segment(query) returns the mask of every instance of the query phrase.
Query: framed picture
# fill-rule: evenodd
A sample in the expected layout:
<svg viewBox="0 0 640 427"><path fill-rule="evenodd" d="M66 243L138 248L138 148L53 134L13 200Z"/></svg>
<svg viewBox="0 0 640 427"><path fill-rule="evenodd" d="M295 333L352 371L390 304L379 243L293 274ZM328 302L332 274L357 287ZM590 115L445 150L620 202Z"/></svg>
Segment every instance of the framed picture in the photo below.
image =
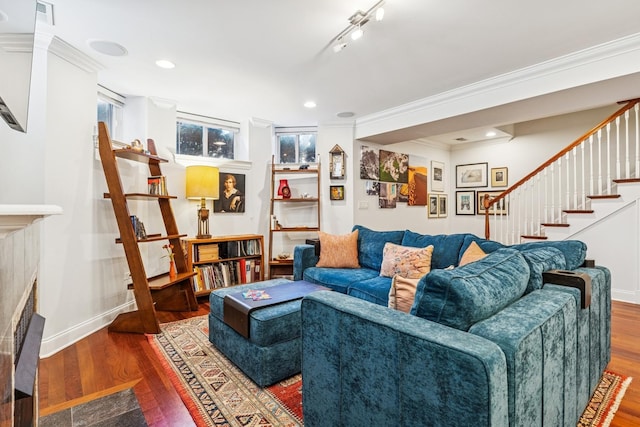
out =
<svg viewBox="0 0 640 427"><path fill-rule="evenodd" d="M485 214L484 202L485 198L490 200L496 197L502 193L501 191L477 191L477 214L481 215ZM506 199L502 199L492 206L489 210L489 214L508 215L508 203Z"/></svg>
<svg viewBox="0 0 640 427"><path fill-rule="evenodd" d="M476 205L476 196L475 191L456 191L456 215L475 215L476 211L475 207Z"/></svg>
<svg viewBox="0 0 640 427"><path fill-rule="evenodd" d="M431 218L438 218L439 206L438 194L436 194L430 193L428 197L429 202L428 203L428 217Z"/></svg>
<svg viewBox="0 0 640 427"><path fill-rule="evenodd" d="M214 201L214 213L241 213L245 212L245 175L243 174L228 173L220 171L219 174L219 199Z"/></svg>
<svg viewBox="0 0 640 427"><path fill-rule="evenodd" d="M508 167L500 167L498 168L491 168L491 187L508 187Z"/></svg>
<svg viewBox="0 0 640 427"><path fill-rule="evenodd" d="M442 218L447 216L447 195L445 194L441 194L439 195L438 196L438 218Z"/></svg>
<svg viewBox="0 0 640 427"><path fill-rule="evenodd" d="M330 155L330 160L329 164L330 170L330 179L344 179L345 175L345 155L344 151L339 145L335 145L329 153Z"/></svg>
<svg viewBox="0 0 640 427"><path fill-rule="evenodd" d="M344 200L344 186L342 185L334 185L330 186L330 200Z"/></svg>
<svg viewBox="0 0 640 427"><path fill-rule="evenodd" d="M488 163L477 163L473 164L456 165L456 188L488 187L488 179L487 175L488 171Z"/></svg>
<svg viewBox="0 0 640 427"><path fill-rule="evenodd" d="M444 167L444 163L436 161L431 161L431 169L432 171L431 175L431 179L432 183L431 188L432 191L440 192L444 191L444 173L445 175Z"/></svg>

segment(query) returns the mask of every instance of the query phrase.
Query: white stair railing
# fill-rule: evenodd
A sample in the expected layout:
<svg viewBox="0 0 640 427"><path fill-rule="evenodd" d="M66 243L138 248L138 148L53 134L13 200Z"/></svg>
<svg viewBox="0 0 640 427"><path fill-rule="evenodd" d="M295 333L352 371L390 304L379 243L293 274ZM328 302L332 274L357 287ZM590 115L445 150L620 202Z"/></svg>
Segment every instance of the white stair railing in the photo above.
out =
<svg viewBox="0 0 640 427"><path fill-rule="evenodd" d="M626 102L622 108L558 153L525 177L493 199L485 201L485 237L507 244L518 243L524 239L533 239L544 238L544 226L562 225L567 211L576 212L589 211L590 196L611 195L614 190L614 180L627 180L640 179L640 98ZM635 159L635 163L632 167L631 159Z"/></svg>

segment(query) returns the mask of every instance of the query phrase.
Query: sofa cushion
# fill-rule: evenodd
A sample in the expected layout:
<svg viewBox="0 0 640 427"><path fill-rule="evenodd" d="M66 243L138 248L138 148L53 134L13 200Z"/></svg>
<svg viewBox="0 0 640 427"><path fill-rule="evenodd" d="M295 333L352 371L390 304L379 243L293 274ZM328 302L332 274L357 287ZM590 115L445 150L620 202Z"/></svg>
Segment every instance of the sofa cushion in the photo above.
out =
<svg viewBox="0 0 640 427"><path fill-rule="evenodd" d="M539 247L537 248L520 251L522 254L530 269L530 275L526 291L524 292L527 294L534 290L541 289L543 284L543 280L542 273L554 269L566 269L566 263L565 258L561 251L553 247Z"/></svg>
<svg viewBox="0 0 640 427"><path fill-rule="evenodd" d="M405 232L401 230L395 231L375 231L360 225L354 225L353 230L358 230L358 257L360 266L366 268L372 269L379 272L381 268L384 245L388 242L400 244L403 238Z"/></svg>
<svg viewBox="0 0 640 427"><path fill-rule="evenodd" d="M459 260L460 250L466 234L436 235L425 235L406 230L401 243L403 246L422 247L433 245L434 248L431 260L431 269L442 269L452 265L457 265Z"/></svg>
<svg viewBox="0 0 640 427"><path fill-rule="evenodd" d="M335 291L346 294L349 287L352 283L370 279L379 276L379 271L365 268L355 269L325 268L312 267L304 270L303 276L303 280L325 286Z"/></svg>
<svg viewBox="0 0 640 427"><path fill-rule="evenodd" d="M412 279L403 277L399 275L395 275L392 279L391 287L389 293L388 307L390 308L409 313L412 307L419 278Z"/></svg>
<svg viewBox="0 0 640 427"><path fill-rule="evenodd" d="M565 257L566 265L565 269L573 270L582 266L586 257L587 246L584 242L573 240L565 240L563 241L554 241L534 242L530 242L514 245L510 247L521 251L543 247L552 247L561 251Z"/></svg>
<svg viewBox="0 0 640 427"><path fill-rule="evenodd" d="M419 248L403 246L388 242L384 245L383 254L383 259L380 272L380 276L391 277L397 274L403 277L410 278L420 278L429 272L431 267L431 260L433 249L432 245L425 248Z"/></svg>
<svg viewBox="0 0 640 427"><path fill-rule="evenodd" d="M355 282L352 282L347 291L347 295L387 307L388 305L388 297L392 279L388 277L379 276Z"/></svg>
<svg viewBox="0 0 640 427"><path fill-rule="evenodd" d="M472 262L478 261L483 258L487 255L474 240L467 248L462 255L460 259L459 266L463 266Z"/></svg>
<svg viewBox="0 0 640 427"><path fill-rule="evenodd" d="M320 255L316 267L343 268L359 268L358 257L358 247L357 243L358 237L358 230L354 230L352 233L344 235L332 235L318 230L318 234L320 242Z"/></svg>
<svg viewBox="0 0 640 427"><path fill-rule="evenodd" d="M433 270L419 282L411 314L465 331L477 322L489 317L513 302L523 295L529 280L529 268L521 252L512 249L504 248L496 251L481 260L450 270Z"/></svg>

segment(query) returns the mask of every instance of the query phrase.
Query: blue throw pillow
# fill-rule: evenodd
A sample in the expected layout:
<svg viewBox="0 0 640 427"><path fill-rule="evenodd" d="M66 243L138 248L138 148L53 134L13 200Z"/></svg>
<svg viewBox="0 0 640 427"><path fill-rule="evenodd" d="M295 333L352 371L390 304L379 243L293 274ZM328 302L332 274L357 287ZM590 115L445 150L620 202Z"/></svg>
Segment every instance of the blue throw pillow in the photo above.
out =
<svg viewBox="0 0 640 427"><path fill-rule="evenodd" d="M403 238L405 232L403 230L393 231L375 231L360 225L355 225L351 231L358 230L358 260L361 267L372 269L379 272L382 264L384 245L388 242L400 244Z"/></svg>
<svg viewBox="0 0 640 427"><path fill-rule="evenodd" d="M421 279L418 285L411 314L461 330L466 331L474 324L491 316L518 299L523 295L528 285L530 270L522 254L517 250L502 248L475 262L450 270L433 270Z"/></svg>

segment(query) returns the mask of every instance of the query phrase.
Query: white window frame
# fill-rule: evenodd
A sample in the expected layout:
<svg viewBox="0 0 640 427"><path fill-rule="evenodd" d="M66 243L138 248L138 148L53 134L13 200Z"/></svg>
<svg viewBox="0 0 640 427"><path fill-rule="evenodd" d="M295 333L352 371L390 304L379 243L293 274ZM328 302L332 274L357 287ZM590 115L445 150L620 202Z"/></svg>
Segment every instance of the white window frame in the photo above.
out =
<svg viewBox="0 0 640 427"><path fill-rule="evenodd" d="M111 122L109 128L109 132L111 139L117 141L122 140L123 136L123 127L124 107L126 99L125 97L102 86L98 85L97 92L96 108L99 101L105 102L111 105ZM96 124L95 136L97 134L97 122Z"/></svg>
<svg viewBox="0 0 640 427"><path fill-rule="evenodd" d="M275 158L279 161L281 157L280 148L280 142L279 137L282 135L296 135L295 153L296 161L291 164L300 164L300 145L299 136L303 134L315 134L316 139L315 162L310 163L317 163L318 159L317 145L318 141L317 132L317 127L277 127L274 129L275 139Z"/></svg>

